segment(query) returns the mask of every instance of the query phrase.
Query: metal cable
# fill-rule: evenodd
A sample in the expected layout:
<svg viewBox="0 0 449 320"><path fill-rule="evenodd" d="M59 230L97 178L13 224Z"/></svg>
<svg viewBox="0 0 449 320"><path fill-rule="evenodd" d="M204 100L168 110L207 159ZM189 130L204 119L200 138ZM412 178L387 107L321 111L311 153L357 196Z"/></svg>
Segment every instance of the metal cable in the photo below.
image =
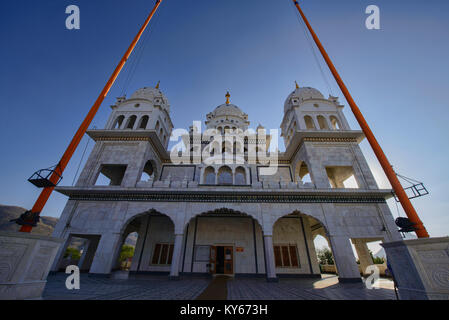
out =
<svg viewBox="0 0 449 320"><path fill-rule="evenodd" d="M85 147L81 158L76 171L75 175L73 179L72 186L74 186L79 171L83 160L87 149L90 142L90 140L89 138Z"/></svg>
<svg viewBox="0 0 449 320"><path fill-rule="evenodd" d="M316 51L313 41L311 37L307 31L306 27L304 23L299 15L300 14L295 11L295 15L304 33L306 40L308 43L313 55L315 61L320 71L322 77L331 95L334 96L334 94L329 81L323 69L317 54ZM293 7L296 9L293 2L292 3Z"/></svg>
<svg viewBox="0 0 449 320"><path fill-rule="evenodd" d="M125 79L121 92L121 96L124 96L132 81L134 77L138 67L140 63L146 48L150 40L154 30L159 20L159 14L156 14L154 21L153 27L148 31L146 33L143 40L138 48L135 53L134 58L128 69L127 77Z"/></svg>

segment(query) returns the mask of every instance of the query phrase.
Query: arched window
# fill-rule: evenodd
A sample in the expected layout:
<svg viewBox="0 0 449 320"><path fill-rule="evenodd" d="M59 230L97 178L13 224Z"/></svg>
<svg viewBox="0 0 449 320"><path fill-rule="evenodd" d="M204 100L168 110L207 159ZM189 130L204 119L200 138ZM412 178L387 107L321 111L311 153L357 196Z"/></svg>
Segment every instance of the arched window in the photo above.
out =
<svg viewBox="0 0 449 320"><path fill-rule="evenodd" d="M246 179L246 172L244 168L243 167L239 167L236 169L235 176L235 184L238 185L245 185L247 184Z"/></svg>
<svg viewBox="0 0 449 320"><path fill-rule="evenodd" d="M326 119L322 116L321 115L317 117L318 123L320 127L321 130L327 130L329 129Z"/></svg>
<svg viewBox="0 0 449 320"><path fill-rule="evenodd" d="M311 117L307 115L307 116L304 117L305 122L306 126L307 129L311 130L316 129L314 122L312 118L313 117Z"/></svg>
<svg viewBox="0 0 449 320"><path fill-rule="evenodd" d="M333 129L336 130L340 130L341 127L338 120L335 116L331 116L330 119L331 124Z"/></svg>
<svg viewBox="0 0 449 320"><path fill-rule="evenodd" d="M161 138L162 138L163 133L163 129L161 128L159 133Z"/></svg>
<svg viewBox="0 0 449 320"><path fill-rule="evenodd" d="M140 121L139 129L146 129L147 123L148 125L149 116L143 116Z"/></svg>
<svg viewBox="0 0 449 320"><path fill-rule="evenodd" d="M296 178L296 181L301 181L304 183L312 183L310 173L307 165L305 162L301 162L303 163L297 165L295 174Z"/></svg>
<svg viewBox="0 0 449 320"><path fill-rule="evenodd" d="M135 115L134 115L130 117L127 124L126 129L133 129L134 126L137 118Z"/></svg>
<svg viewBox="0 0 449 320"><path fill-rule="evenodd" d="M117 117L112 128L115 129L119 129L121 126L123 122L125 117L123 115L119 115L121 116Z"/></svg>
<svg viewBox="0 0 449 320"><path fill-rule="evenodd" d="M225 152L230 153L232 153L232 143L229 141L223 141L222 144L222 153L224 154Z"/></svg>
<svg viewBox="0 0 449 320"><path fill-rule="evenodd" d="M220 154L220 146L219 142L215 141L214 141L210 144L210 148L209 149L211 157L212 157L217 154Z"/></svg>
<svg viewBox="0 0 449 320"><path fill-rule="evenodd" d="M144 167L140 181L147 181L155 178L155 170L153 164L151 160L150 160L148 161L147 161Z"/></svg>
<svg viewBox="0 0 449 320"><path fill-rule="evenodd" d="M204 178L203 176L204 182L204 184L213 185L215 184L215 171L213 167L207 167L204 172Z"/></svg>
<svg viewBox="0 0 449 320"><path fill-rule="evenodd" d="M220 168L218 174L218 184L223 185L232 185L233 182L232 171L228 166L224 166Z"/></svg>
<svg viewBox="0 0 449 320"><path fill-rule="evenodd" d="M242 154L244 152L244 148L243 144L244 145L242 140L237 138L237 139L234 143L233 149L236 154Z"/></svg>

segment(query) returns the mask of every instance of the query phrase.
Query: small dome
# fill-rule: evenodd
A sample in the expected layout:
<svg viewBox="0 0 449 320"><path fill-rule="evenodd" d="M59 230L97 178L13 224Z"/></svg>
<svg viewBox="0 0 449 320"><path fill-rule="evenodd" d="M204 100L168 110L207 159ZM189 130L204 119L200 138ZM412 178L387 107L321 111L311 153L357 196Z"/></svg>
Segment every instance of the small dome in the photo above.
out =
<svg viewBox="0 0 449 320"><path fill-rule="evenodd" d="M159 88L159 84L155 87L157 88L151 87L146 87L139 89L136 91L131 95L130 99L141 99L149 101L150 103L155 105L159 105L163 108L168 112L170 111L170 107L168 99L166 97Z"/></svg>
<svg viewBox="0 0 449 320"><path fill-rule="evenodd" d="M285 102L284 108L284 112L288 111L291 105L291 100L294 98L298 98L300 104L303 101L311 99L324 99L324 97L320 91L316 89L309 87L301 87L294 90L287 98Z"/></svg>

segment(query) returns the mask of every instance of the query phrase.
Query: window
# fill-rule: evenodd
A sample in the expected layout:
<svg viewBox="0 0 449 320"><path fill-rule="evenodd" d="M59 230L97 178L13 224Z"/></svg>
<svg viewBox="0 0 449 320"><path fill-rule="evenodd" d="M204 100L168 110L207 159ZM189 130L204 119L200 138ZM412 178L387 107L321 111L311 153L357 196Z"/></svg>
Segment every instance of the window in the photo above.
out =
<svg viewBox="0 0 449 320"><path fill-rule="evenodd" d="M215 171L213 167L208 167L205 169L204 176L204 184L213 185L215 184Z"/></svg>
<svg viewBox="0 0 449 320"><path fill-rule="evenodd" d="M170 265L172 261L173 252L174 246L174 244L163 243L159 243L155 245L155 247L151 264L154 265Z"/></svg>
<svg viewBox="0 0 449 320"><path fill-rule="evenodd" d="M114 129L119 129L121 126L123 122L125 117L122 115L118 117L117 118L114 123L113 128Z"/></svg>
<svg viewBox="0 0 449 320"><path fill-rule="evenodd" d="M333 129L336 130L340 130L340 124L338 120L335 116L331 116L330 119L331 124Z"/></svg>
<svg viewBox="0 0 449 320"><path fill-rule="evenodd" d="M274 245L275 265L280 268L299 268L300 266L297 251L297 246L295 245Z"/></svg>
<svg viewBox="0 0 449 320"><path fill-rule="evenodd" d="M133 129L135 123L137 118L134 114L133 116L130 117L127 124L126 129Z"/></svg>
<svg viewBox="0 0 449 320"><path fill-rule="evenodd" d="M326 119L322 116L321 115L317 117L318 123L320 127L320 129L325 130L329 129L329 127L328 127Z"/></svg>
<svg viewBox="0 0 449 320"><path fill-rule="evenodd" d="M347 189L360 188L355 177L354 171L352 167L348 166L339 166L337 167L326 167L326 170L330 184L332 188L349 188Z"/></svg>
<svg viewBox="0 0 449 320"><path fill-rule="evenodd" d="M121 184L126 171L127 166L125 165L101 165L99 174L97 179L95 183L95 185L100 186L120 186Z"/></svg>
<svg viewBox="0 0 449 320"><path fill-rule="evenodd" d="M307 164L304 162L303 161L300 165L298 162L296 169L296 181L301 181L304 183L312 183L312 182L309 170Z"/></svg>
<svg viewBox="0 0 449 320"><path fill-rule="evenodd" d="M223 154L227 152L227 153L231 153L232 155L233 151L232 146L232 142L230 141L223 141L222 144L222 152Z"/></svg>
<svg viewBox="0 0 449 320"><path fill-rule="evenodd" d="M147 181L155 178L155 172L153 164L151 160L147 161L144 167L141 178L141 181Z"/></svg>
<svg viewBox="0 0 449 320"><path fill-rule="evenodd" d="M246 185L246 172L244 168L243 167L239 167L236 169L235 178L235 184L238 185Z"/></svg>
<svg viewBox="0 0 449 320"><path fill-rule="evenodd" d="M312 130L315 129L315 125L313 120L312 117L308 116L305 116L304 118L306 126L306 129Z"/></svg>
<svg viewBox="0 0 449 320"><path fill-rule="evenodd" d="M223 185L232 185L233 181L232 172L231 168L224 166L225 167L221 167L218 173L218 184Z"/></svg>
<svg viewBox="0 0 449 320"><path fill-rule="evenodd" d="M147 116L143 116L140 122L139 129L146 129L146 127L148 123L149 117Z"/></svg>

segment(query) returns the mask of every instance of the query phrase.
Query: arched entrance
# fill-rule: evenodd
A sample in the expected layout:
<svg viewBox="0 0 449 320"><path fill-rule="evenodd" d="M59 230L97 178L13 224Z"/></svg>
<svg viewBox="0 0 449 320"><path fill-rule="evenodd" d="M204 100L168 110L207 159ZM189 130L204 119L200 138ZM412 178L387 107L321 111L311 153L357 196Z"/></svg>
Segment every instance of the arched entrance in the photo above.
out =
<svg viewBox="0 0 449 320"><path fill-rule="evenodd" d="M134 217L129 221L123 229L122 236L122 245L119 246L119 251L117 254L117 267L121 265L120 253L122 253L125 246L129 246L133 244L125 242L130 234L135 233L137 234L134 247L134 253L131 258L131 262L129 268L130 274L151 273L169 274L172 262L175 242L174 224L171 218L155 210L151 210Z"/></svg>
<svg viewBox="0 0 449 320"><path fill-rule="evenodd" d="M325 228L319 221L312 217L298 212L294 212L278 219L273 226L273 245L275 269L277 277L321 277L319 264L317 259L317 255L313 239L313 230L319 228Z"/></svg>
<svg viewBox="0 0 449 320"><path fill-rule="evenodd" d="M185 229L184 234L183 253L181 259L181 269L184 274L203 274L239 276L243 276L248 275L265 277L265 257L262 232L262 229L258 221L246 213L226 208L222 208L202 213L195 216L190 220Z"/></svg>

